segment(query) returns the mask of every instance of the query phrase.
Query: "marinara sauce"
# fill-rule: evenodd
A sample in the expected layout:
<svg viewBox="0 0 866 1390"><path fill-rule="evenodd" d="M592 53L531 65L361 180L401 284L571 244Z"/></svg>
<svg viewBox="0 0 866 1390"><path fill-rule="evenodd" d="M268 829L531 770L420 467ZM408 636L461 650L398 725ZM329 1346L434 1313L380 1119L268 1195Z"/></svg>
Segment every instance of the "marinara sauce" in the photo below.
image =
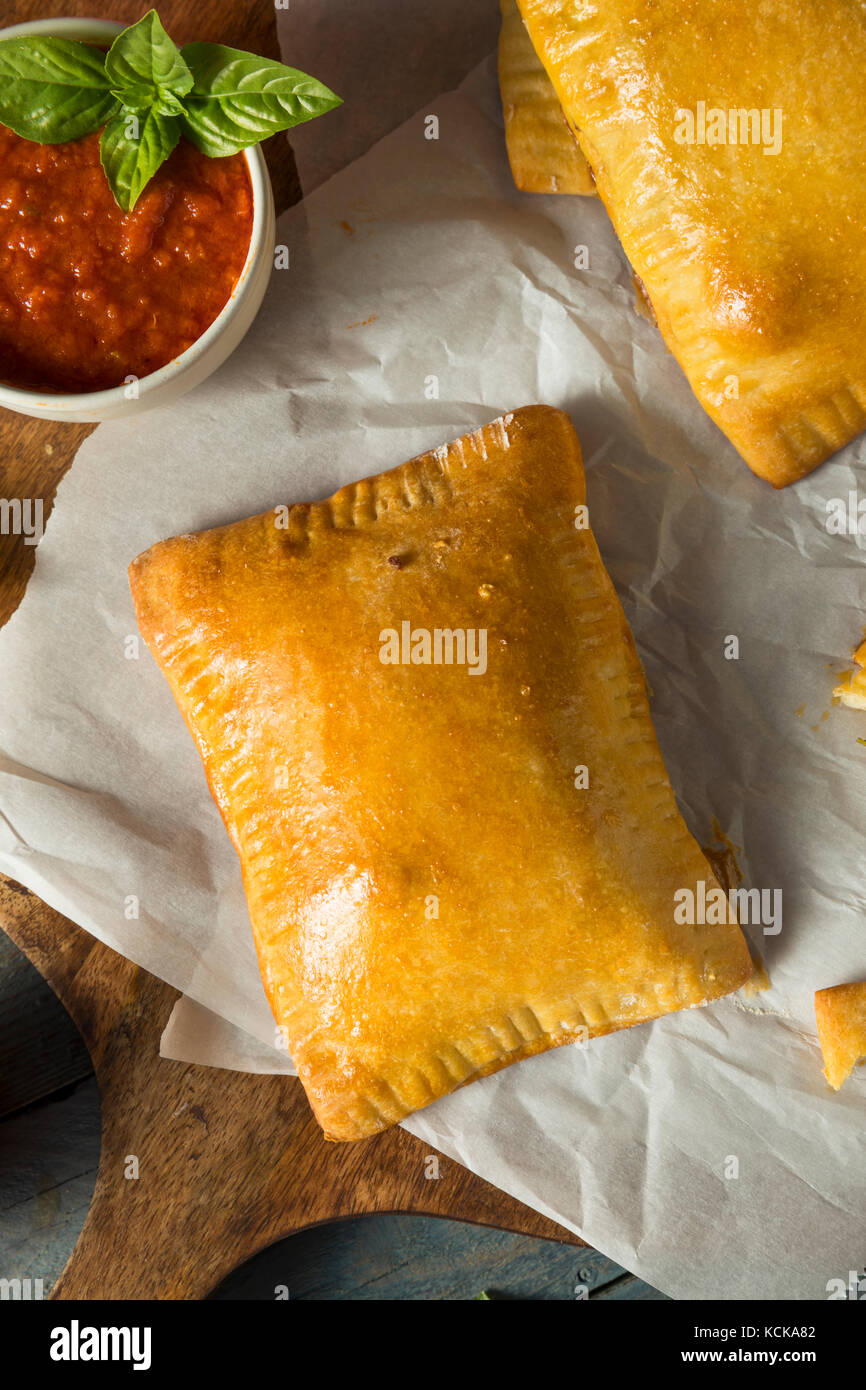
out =
<svg viewBox="0 0 866 1390"><path fill-rule="evenodd" d="M100 163L98 134L62 145L42 145L22 139L0 124L0 381L41 392L85 392L118 386L129 376L143 377L177 357L206 330L230 298L246 260L252 228L252 191L243 155L209 159L183 139L144 190L131 214L124 214L116 204Z"/></svg>

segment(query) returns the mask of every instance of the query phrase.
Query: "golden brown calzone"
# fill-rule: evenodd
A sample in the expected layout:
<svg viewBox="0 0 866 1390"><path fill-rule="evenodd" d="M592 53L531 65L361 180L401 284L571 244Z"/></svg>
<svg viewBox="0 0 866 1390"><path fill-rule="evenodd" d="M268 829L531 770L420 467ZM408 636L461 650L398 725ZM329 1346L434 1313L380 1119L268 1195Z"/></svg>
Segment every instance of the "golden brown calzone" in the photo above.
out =
<svg viewBox="0 0 866 1390"><path fill-rule="evenodd" d="M595 195L595 187L591 171L569 126L552 84L528 37L515 0L501 0L502 21L498 51L498 74L504 119L507 150L512 173L517 188L524 192Z"/></svg>
<svg viewBox="0 0 866 1390"><path fill-rule="evenodd" d="M329 1138L348 1140L372 1135L465 1083L532 1054L705 1002L742 985L752 968L738 925L683 925L676 918L675 893L716 881L678 812L651 724L643 676L629 629L586 520L584 481L577 439L566 414L541 406L526 408L318 504L279 509L230 526L162 542L132 563L131 581L139 622L199 747L215 799L239 854L264 985L318 1119Z"/></svg>
<svg viewBox="0 0 866 1390"><path fill-rule="evenodd" d="M866 315L866 162L860 157L866 134L863 74L866 69L866 9L853 0L607 0L602 4L557 0L518 0L527 29L580 143L632 266L648 292L661 332L700 401L756 473L778 488L801 478L866 427L866 360L862 328Z"/></svg>

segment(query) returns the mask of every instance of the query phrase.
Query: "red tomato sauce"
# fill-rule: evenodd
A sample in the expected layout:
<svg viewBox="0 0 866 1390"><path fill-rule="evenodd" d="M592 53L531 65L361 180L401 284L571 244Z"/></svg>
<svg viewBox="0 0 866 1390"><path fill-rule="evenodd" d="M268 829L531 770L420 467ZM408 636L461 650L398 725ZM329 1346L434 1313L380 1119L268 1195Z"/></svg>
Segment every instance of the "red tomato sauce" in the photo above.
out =
<svg viewBox="0 0 866 1390"><path fill-rule="evenodd" d="M116 204L100 164L98 134L58 146L28 142L0 124L0 379L11 385L47 393L95 391L122 384L128 376L142 378L175 358L199 338L229 300L246 260L252 228L252 191L244 156L208 159L183 139L148 185L131 214L124 214Z"/></svg>

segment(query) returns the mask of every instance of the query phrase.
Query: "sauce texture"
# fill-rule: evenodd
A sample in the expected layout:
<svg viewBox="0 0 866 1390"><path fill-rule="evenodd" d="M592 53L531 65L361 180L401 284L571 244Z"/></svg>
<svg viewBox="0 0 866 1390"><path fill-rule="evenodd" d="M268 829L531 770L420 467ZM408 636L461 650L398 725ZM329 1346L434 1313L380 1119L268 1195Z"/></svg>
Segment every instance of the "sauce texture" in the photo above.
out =
<svg viewBox="0 0 866 1390"><path fill-rule="evenodd" d="M42 145L22 139L0 124L0 381L45 393L94 391L121 385L128 376L143 377L174 359L206 330L230 298L247 257L252 225L252 193L244 156L208 159L183 139L143 192L133 212L125 215L116 204L100 164L98 134L62 145Z"/></svg>

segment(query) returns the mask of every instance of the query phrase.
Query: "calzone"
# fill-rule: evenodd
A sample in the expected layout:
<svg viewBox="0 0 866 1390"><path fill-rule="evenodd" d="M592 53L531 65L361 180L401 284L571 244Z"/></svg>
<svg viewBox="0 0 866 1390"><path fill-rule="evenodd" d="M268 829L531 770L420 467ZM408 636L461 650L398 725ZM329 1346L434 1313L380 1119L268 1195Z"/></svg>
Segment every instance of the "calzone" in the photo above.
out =
<svg viewBox="0 0 866 1390"><path fill-rule="evenodd" d="M329 1139L353 1140L374 1134L465 1083L563 1043L582 1042L736 990L751 974L749 952L735 920L705 924L680 910L683 892L703 902L713 873L678 812L650 719L644 680L629 628L589 528L579 445L567 415L541 406L516 411L474 433L311 505L283 506L239 523L158 543L131 565L131 584L141 630L165 675L200 751L212 791L240 858L264 987L318 1119Z"/></svg>
<svg viewBox="0 0 866 1390"><path fill-rule="evenodd" d="M498 49L498 74L508 156L516 187L523 192L594 195L595 189L591 172L574 134L569 128L552 84L529 39L515 0L501 0L502 21Z"/></svg>
<svg viewBox="0 0 866 1390"><path fill-rule="evenodd" d="M866 162L861 156L866 133L863 75L866 70L866 10L860 0L610 0L602 4L569 0L518 0L529 34L580 144L632 267L645 287L665 341L684 371L698 399L757 474L779 488L802 477L866 427L866 350L861 329L866 317Z"/></svg>

